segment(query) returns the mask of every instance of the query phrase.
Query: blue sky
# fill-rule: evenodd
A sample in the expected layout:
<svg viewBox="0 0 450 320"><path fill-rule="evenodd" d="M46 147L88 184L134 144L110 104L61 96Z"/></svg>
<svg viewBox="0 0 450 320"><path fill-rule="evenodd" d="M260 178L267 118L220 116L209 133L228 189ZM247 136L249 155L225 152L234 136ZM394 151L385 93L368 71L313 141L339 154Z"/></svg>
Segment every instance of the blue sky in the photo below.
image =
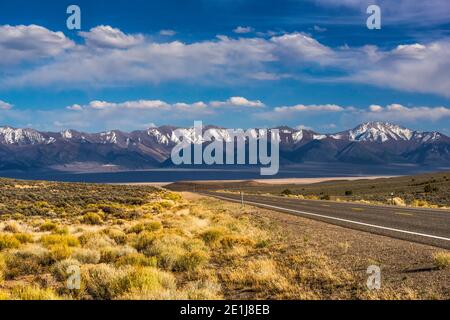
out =
<svg viewBox="0 0 450 320"><path fill-rule="evenodd" d="M56 131L68 128L89 131L116 129L130 130L165 124L189 126L196 120L228 127L261 127L282 125L311 128L317 131L334 132L354 126L363 121L374 120L390 121L421 130L437 130L450 134L450 4L445 0L431 0L422 3L411 0L387 1L350 0L336 1L327 0L253 1L248 0L188 1L49 1L29 1L18 0L0 2L0 124ZM369 30L366 26L366 7L375 2L382 10L382 30ZM66 26L66 7L76 3L81 9L82 30L68 30Z"/></svg>

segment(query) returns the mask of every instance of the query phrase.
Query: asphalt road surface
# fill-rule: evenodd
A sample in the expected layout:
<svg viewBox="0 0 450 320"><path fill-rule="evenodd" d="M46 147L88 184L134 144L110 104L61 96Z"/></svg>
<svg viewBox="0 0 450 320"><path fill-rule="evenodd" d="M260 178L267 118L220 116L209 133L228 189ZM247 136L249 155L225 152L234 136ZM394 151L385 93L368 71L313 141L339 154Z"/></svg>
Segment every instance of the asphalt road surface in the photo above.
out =
<svg viewBox="0 0 450 320"><path fill-rule="evenodd" d="M313 219L341 226L396 238L435 246L450 249L450 212L442 210L397 207L391 206L377 206L353 203L347 203L328 201L304 200L271 196L248 195L244 194L244 204L260 207ZM207 192L203 193L226 201L241 202L241 195L224 193Z"/></svg>

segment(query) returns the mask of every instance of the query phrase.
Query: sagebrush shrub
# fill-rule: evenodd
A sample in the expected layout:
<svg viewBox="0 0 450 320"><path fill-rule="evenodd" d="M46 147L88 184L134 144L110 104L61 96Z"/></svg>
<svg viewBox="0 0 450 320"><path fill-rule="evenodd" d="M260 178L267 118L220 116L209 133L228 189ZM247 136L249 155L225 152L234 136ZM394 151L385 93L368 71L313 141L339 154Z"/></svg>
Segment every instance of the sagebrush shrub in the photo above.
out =
<svg viewBox="0 0 450 320"><path fill-rule="evenodd" d="M135 266L152 267L156 267L157 265L157 258L155 257L148 257L141 253L134 252L136 253L130 253L122 256L117 259L115 263L119 266L123 266L128 265Z"/></svg>
<svg viewBox="0 0 450 320"><path fill-rule="evenodd" d="M46 235L42 236L40 240L43 245L47 246L60 244L75 247L76 247L80 245L78 238L72 235L68 235L50 234L51 235Z"/></svg>
<svg viewBox="0 0 450 320"><path fill-rule="evenodd" d="M59 261L67 259L72 255L73 249L66 244L67 243L61 243L63 244L58 244L50 245L49 248L49 259L51 259L51 261Z"/></svg>
<svg viewBox="0 0 450 320"><path fill-rule="evenodd" d="M110 247L104 247L100 249L100 257L101 255L100 261L103 263L113 263L117 261L120 257L130 254L134 253L137 251L133 248L128 246L116 247L118 246L112 246Z"/></svg>
<svg viewBox="0 0 450 320"><path fill-rule="evenodd" d="M102 218L99 214L92 212L87 212L82 218L82 223L93 225L99 225L103 223L103 219Z"/></svg>
<svg viewBox="0 0 450 320"><path fill-rule="evenodd" d="M14 238L18 240L21 244L31 243L34 242L34 239L32 235L31 234L21 233L16 233L15 235L14 233Z"/></svg>
<svg viewBox="0 0 450 320"><path fill-rule="evenodd" d="M49 250L36 245L32 245L22 249L18 251L9 253L5 255L5 259L7 267L5 271L5 276L9 278L13 278L19 276L33 274L39 274L45 266L49 265L52 261L49 261Z"/></svg>
<svg viewBox="0 0 450 320"><path fill-rule="evenodd" d="M200 235L204 242L209 245L213 245L220 241L222 237L223 237L225 233L223 229L217 228L211 228L204 232Z"/></svg>
<svg viewBox="0 0 450 320"><path fill-rule="evenodd" d="M78 268L81 264L78 260L70 259L65 259L67 260L63 260L56 263L52 266L51 271L54 277L58 280L62 282L66 282L71 274L70 272L69 274L69 268L73 266L78 266Z"/></svg>
<svg viewBox="0 0 450 320"><path fill-rule="evenodd" d="M444 269L448 267L450 267L450 252L440 251L442 252L438 252L433 255L435 265L440 269Z"/></svg>
<svg viewBox="0 0 450 320"><path fill-rule="evenodd" d="M193 250L195 251L187 252L181 256L179 260L175 263L174 270L177 271L194 271L201 267L208 262L209 256L205 251L197 250Z"/></svg>
<svg viewBox="0 0 450 320"><path fill-rule="evenodd" d="M125 244L127 240L127 235L123 231L119 229L111 228L112 229L108 229L105 231L108 236L118 244L121 245Z"/></svg>
<svg viewBox="0 0 450 320"><path fill-rule="evenodd" d="M95 264L99 263L100 259L100 254L101 253L96 250L80 248L78 248L72 253L72 258L84 264Z"/></svg>
<svg viewBox="0 0 450 320"><path fill-rule="evenodd" d="M150 222L140 223L133 226L127 231L130 233L138 233L138 234L144 231L153 232L162 229L162 225L161 222L157 221L152 221Z"/></svg>
<svg viewBox="0 0 450 320"><path fill-rule="evenodd" d="M49 220L47 220L39 227L40 231L48 232L49 231L53 231L57 229L58 227L59 226L55 223Z"/></svg>
<svg viewBox="0 0 450 320"><path fill-rule="evenodd" d="M79 240L83 247L91 249L99 249L104 247L108 247L115 246L116 242L107 235L105 233L95 232L87 232L80 236Z"/></svg>
<svg viewBox="0 0 450 320"><path fill-rule="evenodd" d="M99 264L97 265L84 265L81 269L81 277L83 286L85 291L92 299L101 300L111 300L125 293L129 288L129 281L126 281L128 274L125 270L116 268L107 264Z"/></svg>
<svg viewBox="0 0 450 320"><path fill-rule="evenodd" d="M20 241L16 239L13 235L7 234L0 234L0 251L7 249L16 248L18 248L20 245Z"/></svg>

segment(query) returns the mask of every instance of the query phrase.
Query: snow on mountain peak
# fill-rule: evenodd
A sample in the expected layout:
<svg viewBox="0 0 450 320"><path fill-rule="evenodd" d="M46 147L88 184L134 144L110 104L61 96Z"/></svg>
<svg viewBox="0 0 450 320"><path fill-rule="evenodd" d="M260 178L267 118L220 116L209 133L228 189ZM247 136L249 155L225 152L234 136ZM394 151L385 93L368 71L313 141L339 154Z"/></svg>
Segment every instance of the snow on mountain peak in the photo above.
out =
<svg viewBox="0 0 450 320"><path fill-rule="evenodd" d="M304 136L303 131L304 130L300 130L298 131L293 133L292 136L294 142L298 142L302 140Z"/></svg>
<svg viewBox="0 0 450 320"><path fill-rule="evenodd" d="M366 122L353 129L348 131L348 137L350 141L360 141L381 142L385 142L390 140L401 141L410 141L413 137L415 132L409 129L396 125L385 122Z"/></svg>
<svg viewBox="0 0 450 320"><path fill-rule="evenodd" d="M48 143L48 141L42 134L37 131L33 129L20 129L22 128L16 129L8 126L6 127L0 127L0 139L4 141L5 144L31 144Z"/></svg>
<svg viewBox="0 0 450 320"><path fill-rule="evenodd" d="M65 130L61 132L61 136L65 139L72 139L73 137L72 131L70 130Z"/></svg>
<svg viewBox="0 0 450 320"><path fill-rule="evenodd" d="M107 131L109 132L104 132L100 133L100 135L103 139L103 141L101 141L105 144L117 144L117 136L115 131Z"/></svg>
<svg viewBox="0 0 450 320"><path fill-rule="evenodd" d="M156 139L159 144L163 144L168 145L170 140L172 142L171 135L167 134L163 134L161 131L156 128L149 128L147 132L148 135L153 137L156 138Z"/></svg>

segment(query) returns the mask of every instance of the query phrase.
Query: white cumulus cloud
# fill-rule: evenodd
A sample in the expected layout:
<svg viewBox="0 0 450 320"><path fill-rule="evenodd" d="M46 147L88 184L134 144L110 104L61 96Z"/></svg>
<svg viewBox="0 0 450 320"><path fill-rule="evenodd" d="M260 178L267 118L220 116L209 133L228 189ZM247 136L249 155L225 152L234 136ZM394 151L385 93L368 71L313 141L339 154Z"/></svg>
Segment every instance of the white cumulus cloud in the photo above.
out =
<svg viewBox="0 0 450 320"><path fill-rule="evenodd" d="M243 27L245 26L240 26L236 27L233 31L235 33L240 34L244 34L253 32L255 30L251 27L247 26Z"/></svg>
<svg viewBox="0 0 450 320"><path fill-rule="evenodd" d="M287 34L280 36L273 37L269 40L276 45L275 51L279 56L288 61L306 62L309 63L313 61L316 63L321 64L328 63L334 54L333 50L323 45L316 40L307 35L300 33L293 33L291 34Z"/></svg>
<svg viewBox="0 0 450 320"><path fill-rule="evenodd" d="M338 105L333 104L315 105L309 105L297 104L299 105L276 107L273 112L281 113L302 112L316 112L320 111L331 112L340 112L345 110L345 108Z"/></svg>
<svg viewBox="0 0 450 320"><path fill-rule="evenodd" d="M74 42L67 38L64 33L51 31L41 26L33 25L20 25L16 26L4 25L0 27L0 65L8 65L15 64L26 61L36 62L43 58L55 57L65 50L75 46Z"/></svg>
<svg viewBox="0 0 450 320"><path fill-rule="evenodd" d="M89 32L79 32L79 35L85 39L88 46L94 47L107 48L114 48L123 49L135 46L142 43L144 41L144 37L140 34L134 35L128 35L123 32L119 29L108 26L101 25L91 29Z"/></svg>
<svg viewBox="0 0 450 320"><path fill-rule="evenodd" d="M377 56L377 59L352 71L346 80L365 83L375 85L382 87L388 87L404 91L427 93L432 93L445 96L450 97L450 54L450 40L442 40L424 44L400 45L390 51L373 53Z"/></svg>
<svg viewBox="0 0 450 320"><path fill-rule="evenodd" d="M232 97L224 101L213 101L209 104L214 107L235 107L256 108L261 108L265 106L265 104L259 100L255 100L253 101L243 97Z"/></svg>
<svg viewBox="0 0 450 320"><path fill-rule="evenodd" d="M444 119L450 117L450 109L446 107L442 106L437 107L421 106L408 107L400 104L391 104L384 107L376 105L369 106L368 110L362 112L363 117L369 119L373 120L377 120L392 121L392 119L400 119L403 121L408 121L412 122L417 121L436 121Z"/></svg>

